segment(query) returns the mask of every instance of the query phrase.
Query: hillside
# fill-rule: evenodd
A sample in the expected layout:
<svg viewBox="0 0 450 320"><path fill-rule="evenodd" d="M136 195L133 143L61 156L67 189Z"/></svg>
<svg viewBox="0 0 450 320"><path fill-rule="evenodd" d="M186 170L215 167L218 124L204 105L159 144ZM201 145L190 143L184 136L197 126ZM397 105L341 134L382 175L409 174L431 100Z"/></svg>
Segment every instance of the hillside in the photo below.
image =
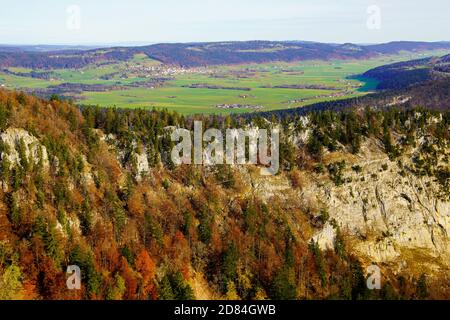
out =
<svg viewBox="0 0 450 320"><path fill-rule="evenodd" d="M80 109L57 99L46 101L20 93L0 90L0 136L1 168L0 211L0 298L55 299L208 299L212 298L245 299L320 299L331 298L354 299L406 299L449 298L449 257L450 169L449 164L450 114L424 110L363 110L353 113L320 112L303 117L293 116L278 124L259 118L253 119L253 125L263 128L279 125L283 128L281 148L282 173L271 177L261 177L257 168L250 166L205 168L194 166L175 167L167 158L173 144L168 141L168 132L176 126L191 128L193 119L167 112L89 108ZM205 127L241 127L249 123L241 117L203 116ZM365 285L366 267L374 262L382 269L382 290L370 292ZM82 273L82 291L68 291L65 286L66 267L73 264L80 266Z"/></svg>
<svg viewBox="0 0 450 320"><path fill-rule="evenodd" d="M144 52L150 57L169 64L178 64L186 66L219 65L269 62L274 61L283 61L288 62L310 60L355 59L365 59L379 55L390 55L397 54L401 51L421 52L431 50L450 49L450 43L443 42L437 43L413 42L396 42L379 45L335 44L329 44L310 42L299 42L295 41L285 42L253 41L244 42L185 44L161 44L144 48Z"/></svg>
<svg viewBox="0 0 450 320"><path fill-rule="evenodd" d="M419 52L437 50L450 50L450 43L446 42L429 43L425 42L397 42L375 45L335 44L295 41L276 42L270 41L249 41L243 42L193 43L159 44L139 47L128 47L106 48L86 50L63 50L42 52L33 47L0 47L0 68L19 67L39 69L80 68L93 63L126 61L132 59L135 54L144 53L150 58L166 64L188 67L257 63L280 61L290 62L294 61L344 59L365 59L380 55L390 55L397 54L402 51Z"/></svg>
<svg viewBox="0 0 450 320"><path fill-rule="evenodd" d="M390 89L403 89L415 84L418 84L445 77L450 77L450 54L442 57L435 57L396 63L378 67L368 71L363 74L364 77L375 79L379 81L377 89L381 90Z"/></svg>

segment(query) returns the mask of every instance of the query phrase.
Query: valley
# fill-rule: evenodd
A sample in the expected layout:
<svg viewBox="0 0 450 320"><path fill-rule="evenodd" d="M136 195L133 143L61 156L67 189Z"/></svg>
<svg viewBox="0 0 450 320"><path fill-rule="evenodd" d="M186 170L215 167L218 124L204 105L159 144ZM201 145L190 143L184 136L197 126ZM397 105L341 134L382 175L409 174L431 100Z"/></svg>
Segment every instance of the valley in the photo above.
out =
<svg viewBox="0 0 450 320"><path fill-rule="evenodd" d="M158 109L166 109L185 114L223 114L292 109L316 103L362 96L374 90L378 86L378 81L368 76L361 76L367 71L384 65L416 59L421 59L450 53L449 49L428 48L431 50L403 51L392 50L382 54L371 54L356 57L352 55L335 58L320 59L320 55L297 58L306 60L290 61L298 56L286 57L281 53L294 50L292 46L287 47L277 46L273 50L272 43L259 45L263 48L249 50L253 43L237 43L234 51L223 49L223 64L211 58L203 64L180 60L179 64L155 54L151 57L144 47L130 48L124 51L117 49L99 49L92 51L76 51L72 54L61 52L48 53L45 62L39 67L22 62L22 66L5 66L0 69L0 87L19 90L45 98L49 98L53 95L72 100L81 105L97 105L103 107ZM274 57L270 56L259 62L251 62L257 58L243 58L245 62L235 61L235 55L250 54L279 54ZM83 63L67 62L67 67L63 68L54 59L78 59L79 56L84 57ZM204 44L201 51L216 54L218 44ZM199 53L199 48L190 47L183 50ZM8 63L3 62L0 51L0 66ZM165 55L170 56L173 52L169 50ZM304 48L294 51L304 53ZM178 50L184 45L177 45ZM344 49L349 50L348 45Z"/></svg>

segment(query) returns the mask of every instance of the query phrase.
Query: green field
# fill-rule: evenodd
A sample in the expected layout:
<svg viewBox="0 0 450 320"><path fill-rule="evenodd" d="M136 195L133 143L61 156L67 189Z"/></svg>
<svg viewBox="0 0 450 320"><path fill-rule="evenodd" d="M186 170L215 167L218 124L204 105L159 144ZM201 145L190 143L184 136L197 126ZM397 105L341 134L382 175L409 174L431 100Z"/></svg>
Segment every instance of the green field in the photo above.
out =
<svg viewBox="0 0 450 320"><path fill-rule="evenodd" d="M150 59L143 55L136 55L132 60L125 62L94 65L78 70L66 69L52 70L50 79L39 79L21 75L14 75L0 72L0 84L5 87L15 89L41 90L64 83L111 86L136 84L154 78L165 78L164 84L153 87L134 87L118 90L113 89L102 92L83 91L80 95L73 95L79 103L106 107L135 108L165 108L185 114L202 113L236 113L295 108L322 101L340 99L362 95L373 90L378 83L372 79L353 77L377 66L434 55L443 55L449 52L436 51L419 54L405 53L398 55L365 60L307 61L292 63L274 63L231 66L220 66L187 70L163 66L158 62ZM27 73L31 71L23 68L9 68L10 73ZM237 104L241 108L227 109L217 108L217 105L232 105ZM274 88L277 86L297 86L294 88ZM189 86L201 84L202 88L194 88ZM38 72L48 72L48 70L34 70Z"/></svg>

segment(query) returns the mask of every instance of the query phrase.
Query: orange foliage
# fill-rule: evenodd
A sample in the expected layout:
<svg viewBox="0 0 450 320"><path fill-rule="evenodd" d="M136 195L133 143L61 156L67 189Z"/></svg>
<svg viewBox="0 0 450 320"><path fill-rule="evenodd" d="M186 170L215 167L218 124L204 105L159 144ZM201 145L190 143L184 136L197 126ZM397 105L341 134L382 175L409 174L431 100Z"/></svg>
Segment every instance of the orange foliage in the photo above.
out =
<svg viewBox="0 0 450 320"><path fill-rule="evenodd" d="M143 217L146 207L145 209L144 199L142 193L141 193L137 191L133 193L129 199L127 204L129 212L134 216L139 217Z"/></svg>
<svg viewBox="0 0 450 320"><path fill-rule="evenodd" d="M43 260L40 265L40 271L39 282L40 292L42 296L46 299L55 300L60 300L64 299L67 293L65 280L65 276L62 272L58 270L54 263L52 259L47 257L43 257Z"/></svg>
<svg viewBox="0 0 450 320"><path fill-rule="evenodd" d="M121 257L120 266L119 270L120 274L125 281L126 287L125 296L124 294L125 299L129 300L133 300L136 299L137 287L138 287L137 282L135 275L133 271L130 267L125 257Z"/></svg>
<svg viewBox="0 0 450 320"><path fill-rule="evenodd" d="M154 279L156 275L156 264L151 258L146 250L142 250L137 257L135 262L136 266L136 270L141 274L141 283L140 290L139 294L141 298L147 298L150 294L152 297L155 290Z"/></svg>
<svg viewBox="0 0 450 320"><path fill-rule="evenodd" d="M27 300L32 300L37 299L38 295L38 294L36 291L36 286L30 281L28 280L23 283L22 298L22 299Z"/></svg>

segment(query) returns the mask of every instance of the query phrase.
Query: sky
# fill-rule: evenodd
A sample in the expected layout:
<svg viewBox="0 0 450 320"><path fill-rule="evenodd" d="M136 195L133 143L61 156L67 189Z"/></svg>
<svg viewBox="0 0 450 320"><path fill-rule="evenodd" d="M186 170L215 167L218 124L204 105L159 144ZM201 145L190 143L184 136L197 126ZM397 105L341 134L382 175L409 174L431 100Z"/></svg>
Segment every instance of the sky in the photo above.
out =
<svg viewBox="0 0 450 320"><path fill-rule="evenodd" d="M112 0L0 0L0 44L71 44L75 45L112 44L145 44L165 42L189 42L245 40L301 40L340 43L350 42L357 43L376 43L400 40L450 41L450 0L308 0Z"/></svg>

